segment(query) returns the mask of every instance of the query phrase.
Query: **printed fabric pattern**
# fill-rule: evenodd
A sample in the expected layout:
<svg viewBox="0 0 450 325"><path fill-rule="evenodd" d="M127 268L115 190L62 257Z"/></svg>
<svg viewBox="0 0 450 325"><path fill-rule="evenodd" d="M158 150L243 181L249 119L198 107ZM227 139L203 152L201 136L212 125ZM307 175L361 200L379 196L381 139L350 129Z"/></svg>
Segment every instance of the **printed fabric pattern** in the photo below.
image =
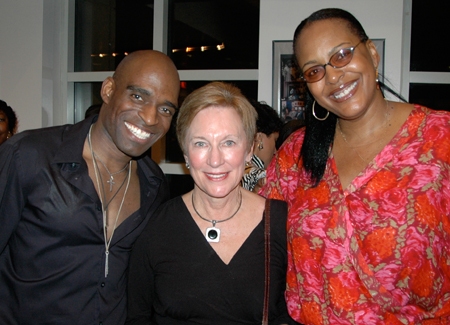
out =
<svg viewBox="0 0 450 325"><path fill-rule="evenodd" d="M266 171L264 166L264 162L258 157L255 155L253 155L250 163L246 166L244 175L241 182L242 187L252 192L259 180L266 177Z"/></svg>
<svg viewBox="0 0 450 325"><path fill-rule="evenodd" d="M303 168L299 155L304 136L304 130L297 131L278 152L268 169L266 186L259 192L264 196L288 201L288 266L286 298L289 312L294 319L306 325L333 324L450 324L450 220L450 114L442 111L433 111L416 104L408 119L389 143L346 189L342 189L334 159L330 153L323 180L314 188Z"/></svg>

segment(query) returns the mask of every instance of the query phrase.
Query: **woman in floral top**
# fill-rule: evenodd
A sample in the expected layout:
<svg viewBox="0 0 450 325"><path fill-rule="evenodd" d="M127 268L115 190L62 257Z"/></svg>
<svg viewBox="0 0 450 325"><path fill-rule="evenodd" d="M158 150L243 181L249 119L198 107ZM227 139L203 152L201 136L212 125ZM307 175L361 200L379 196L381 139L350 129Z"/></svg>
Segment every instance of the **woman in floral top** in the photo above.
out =
<svg viewBox="0 0 450 325"><path fill-rule="evenodd" d="M338 9L324 9L312 14L297 27L294 37L294 52L311 96L307 111L306 128L295 132L280 149L267 172L267 183L260 193L268 197L287 200L289 208L288 226L288 255L289 259L286 297L290 314L296 320L304 324L450 324L450 113L433 111L421 106L385 100L378 77L379 55L358 21L348 12Z"/></svg>

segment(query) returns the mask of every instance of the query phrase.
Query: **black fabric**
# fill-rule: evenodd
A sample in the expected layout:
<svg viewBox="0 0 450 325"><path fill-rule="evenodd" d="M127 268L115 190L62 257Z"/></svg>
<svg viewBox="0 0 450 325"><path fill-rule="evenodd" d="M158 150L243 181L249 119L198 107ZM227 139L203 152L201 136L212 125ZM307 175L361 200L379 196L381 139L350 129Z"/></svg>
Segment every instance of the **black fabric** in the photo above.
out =
<svg viewBox="0 0 450 325"><path fill-rule="evenodd" d="M151 219L134 246L130 263L128 324L216 324L261 324L263 311L264 289L264 222L260 222L237 252L228 265L223 262L207 241L190 214L181 197L177 197L163 205L155 217ZM272 200L271 205L271 263L270 324L293 324L287 313L284 297L286 266L286 220L287 210L285 202Z"/></svg>
<svg viewBox="0 0 450 325"><path fill-rule="evenodd" d="M105 260L105 247L103 235L101 203L89 176L87 166L82 157L83 146L90 126L96 116L76 124L21 132L0 147L0 324L102 324L106 325L123 324L126 317L126 290L128 262L133 243L144 228L149 217L169 195L167 183L160 168L148 156L138 160L138 171L141 190L141 208L125 220L115 231L110 248L108 277L104 278Z"/></svg>

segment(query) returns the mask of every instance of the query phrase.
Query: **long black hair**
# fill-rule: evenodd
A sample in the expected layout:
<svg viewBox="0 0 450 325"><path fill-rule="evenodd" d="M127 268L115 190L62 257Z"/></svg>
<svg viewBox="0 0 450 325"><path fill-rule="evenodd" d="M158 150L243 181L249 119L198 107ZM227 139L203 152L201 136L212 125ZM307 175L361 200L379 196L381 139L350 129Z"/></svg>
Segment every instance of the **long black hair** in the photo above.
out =
<svg viewBox="0 0 450 325"><path fill-rule="evenodd" d="M303 165L305 169L309 174L314 186L317 186L324 174L330 151L332 147L336 128L337 116L319 105L316 101L314 105L316 114L319 118L325 117L328 113L330 115L322 121L315 118L312 113L312 108L314 99L308 89L306 96L305 123L305 137L300 154L303 159ZM344 10L336 8L327 8L315 12L301 22L296 29L294 35L294 53L295 51L295 43L302 30L310 24L316 21L331 19L337 19L345 21L349 30L357 36L361 42L366 42L369 38L359 21L351 14ZM401 96L383 83L379 81L379 84L382 94L384 89L393 94L401 100L405 101Z"/></svg>

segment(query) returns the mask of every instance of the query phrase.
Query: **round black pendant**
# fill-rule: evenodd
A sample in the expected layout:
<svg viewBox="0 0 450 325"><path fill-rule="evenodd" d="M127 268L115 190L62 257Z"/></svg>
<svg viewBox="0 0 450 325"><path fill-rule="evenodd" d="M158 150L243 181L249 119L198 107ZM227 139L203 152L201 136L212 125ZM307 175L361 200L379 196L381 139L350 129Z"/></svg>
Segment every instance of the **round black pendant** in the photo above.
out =
<svg viewBox="0 0 450 325"><path fill-rule="evenodd" d="M217 238L218 236L218 232L214 229L210 229L209 231L208 229L207 235L209 239L213 240Z"/></svg>

